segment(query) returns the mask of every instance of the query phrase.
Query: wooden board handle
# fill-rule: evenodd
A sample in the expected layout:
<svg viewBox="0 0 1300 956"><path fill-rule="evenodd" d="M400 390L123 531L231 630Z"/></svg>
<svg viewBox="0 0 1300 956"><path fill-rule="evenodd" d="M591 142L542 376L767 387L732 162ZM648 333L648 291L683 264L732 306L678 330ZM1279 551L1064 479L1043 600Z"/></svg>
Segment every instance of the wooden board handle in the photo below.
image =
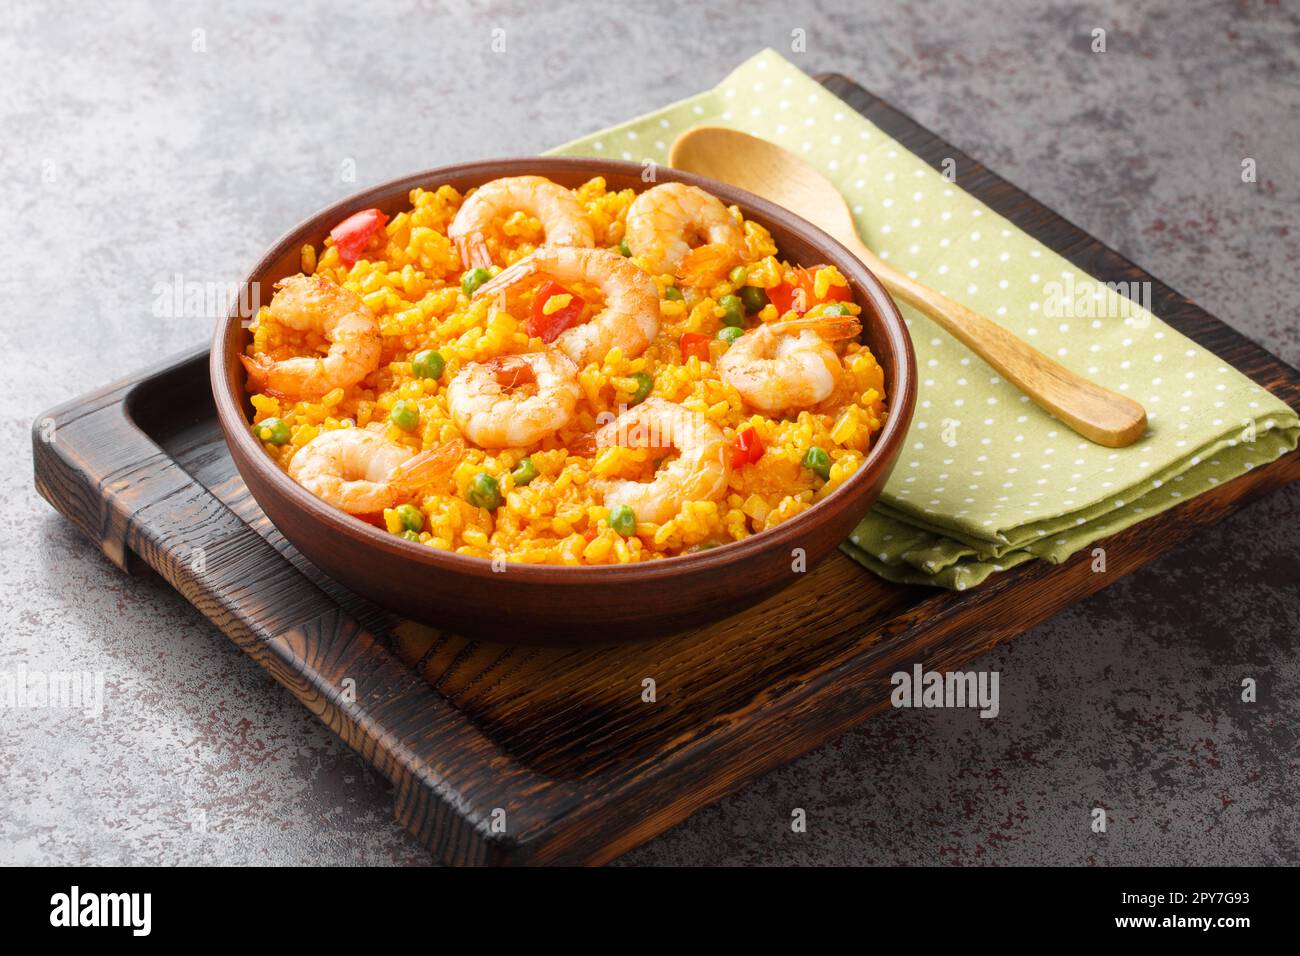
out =
<svg viewBox="0 0 1300 956"><path fill-rule="evenodd" d="M513 840L490 831L488 819L465 817L460 796L444 785L441 774L421 757L421 738L445 723L450 710L445 700L296 567L290 559L172 459L139 425L131 413L134 389L157 374L206 377L209 351L205 348L38 416L32 427L35 479L40 494L91 538L116 565L131 571L139 560L155 570L338 735L395 785L395 816L418 837L435 832L449 860L462 863L499 863L509 858ZM512 806L511 813L526 822L528 815Z"/></svg>

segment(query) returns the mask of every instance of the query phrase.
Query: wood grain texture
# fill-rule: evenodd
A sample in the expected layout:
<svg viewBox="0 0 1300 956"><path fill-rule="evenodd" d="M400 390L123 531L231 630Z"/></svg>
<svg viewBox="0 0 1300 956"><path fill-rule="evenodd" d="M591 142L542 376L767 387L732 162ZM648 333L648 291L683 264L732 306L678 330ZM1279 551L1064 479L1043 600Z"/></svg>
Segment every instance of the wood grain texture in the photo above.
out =
<svg viewBox="0 0 1300 956"><path fill-rule="evenodd" d="M395 786L395 816L441 860L461 864L606 862L764 772L826 741L887 706L890 673L916 664L950 670L1135 569L1259 495L1300 477L1300 454L1288 455L1106 540L1108 572L1094 575L1086 552L1060 566L1028 563L962 594L888 584L837 553L784 593L738 616L655 643L595 648L536 648L477 642L408 622L357 597L310 566L262 515L235 471L219 432L205 380L206 353L198 352L53 410L36 421L33 431L37 489L122 567L152 566ZM960 184L1088 272L1108 281L1148 280L1147 274L840 77L829 79L830 88L936 166L946 156L958 158ZM1153 282L1154 312L1299 409L1300 374L1158 282ZM657 703L642 702L643 679L657 682ZM495 812L504 813L505 832L492 830Z"/></svg>

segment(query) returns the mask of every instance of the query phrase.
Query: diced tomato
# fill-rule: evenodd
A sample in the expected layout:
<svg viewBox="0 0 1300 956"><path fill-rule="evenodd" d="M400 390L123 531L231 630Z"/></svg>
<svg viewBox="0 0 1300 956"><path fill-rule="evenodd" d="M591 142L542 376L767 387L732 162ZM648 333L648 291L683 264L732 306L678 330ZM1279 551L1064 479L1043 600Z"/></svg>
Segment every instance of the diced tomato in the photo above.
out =
<svg viewBox="0 0 1300 956"><path fill-rule="evenodd" d="M341 222L332 229L330 234L338 251L340 259L346 267L350 267L359 259L371 237L387 223L389 217L377 208L370 208L356 213Z"/></svg>
<svg viewBox="0 0 1300 956"><path fill-rule="evenodd" d="M829 302L846 302L852 300L852 290L846 285L842 286L831 284L825 296L815 300L814 304ZM811 297L814 292L816 275L819 270L827 267L824 265L816 265L804 270L807 286Z"/></svg>
<svg viewBox="0 0 1300 956"><path fill-rule="evenodd" d="M768 300L778 308L779 315L792 310L799 314L805 313L816 305L827 302L850 301L852 297L851 290L846 286L831 285L825 297L819 299L815 294L815 279L817 271L826 266L817 265L806 268L792 270L792 281L784 281L778 285L767 290Z"/></svg>
<svg viewBox="0 0 1300 956"><path fill-rule="evenodd" d="M710 336L700 333L687 332L680 337L679 343L682 354L685 359L694 356L703 361L708 361L710 357L710 351L709 346Z"/></svg>
<svg viewBox="0 0 1300 956"><path fill-rule="evenodd" d="M563 332L574 324L581 315L585 302L581 297L573 293L554 281L548 281L538 292L532 303L530 315L524 327L528 335L540 338L548 344L554 341ZM571 301L548 315L544 311L547 300L557 295L571 295Z"/></svg>
<svg viewBox="0 0 1300 956"><path fill-rule="evenodd" d="M763 455L765 449L753 426L744 429L738 433L732 444L731 459L732 468L738 468L758 461Z"/></svg>
<svg viewBox="0 0 1300 956"><path fill-rule="evenodd" d="M795 302L795 289L790 283L783 282L766 290L769 302L776 307L778 315L782 315L793 310L801 312L807 309L796 309Z"/></svg>
<svg viewBox="0 0 1300 956"><path fill-rule="evenodd" d="M846 286L831 285L828 290L827 294L822 301L827 302L850 302L852 299L852 292L850 288Z"/></svg>

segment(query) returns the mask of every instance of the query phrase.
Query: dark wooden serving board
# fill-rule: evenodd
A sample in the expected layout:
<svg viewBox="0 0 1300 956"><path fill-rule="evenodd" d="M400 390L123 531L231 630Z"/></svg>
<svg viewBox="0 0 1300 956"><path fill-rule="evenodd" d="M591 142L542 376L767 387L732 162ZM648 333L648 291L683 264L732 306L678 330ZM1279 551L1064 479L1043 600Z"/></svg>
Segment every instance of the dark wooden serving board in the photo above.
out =
<svg viewBox="0 0 1300 956"><path fill-rule="evenodd" d="M265 520L235 471L215 422L203 349L47 412L34 425L36 483L40 493L125 569L152 566L395 786L395 816L440 859L455 864L607 862L766 771L827 741L887 706L890 673L916 664L950 670L1142 565L1252 498L1300 477L1300 454L1288 455L1107 540L1108 572L1092 573L1087 552L1062 565L1025 564L963 594L884 583L838 552L800 582L761 606L711 627L648 644L543 649L474 642L401 620L343 589L306 563ZM946 157L958 158L959 184L1088 273L1109 281L1152 281L1155 313L1299 409L1300 374L1043 206L842 76L820 78L827 87L936 167ZM656 702L642 701L646 678L656 682Z"/></svg>

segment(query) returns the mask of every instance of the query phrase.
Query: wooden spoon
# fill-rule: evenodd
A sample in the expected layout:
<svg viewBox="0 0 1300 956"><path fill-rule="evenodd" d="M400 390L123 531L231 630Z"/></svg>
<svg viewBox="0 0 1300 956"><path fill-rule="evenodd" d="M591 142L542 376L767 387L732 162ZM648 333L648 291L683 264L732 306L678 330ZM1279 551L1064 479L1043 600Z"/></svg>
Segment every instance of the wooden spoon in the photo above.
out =
<svg viewBox="0 0 1300 956"><path fill-rule="evenodd" d="M772 143L729 128L702 126L683 132L670 147L669 162L673 167L717 179L756 194L790 210L823 229L859 257L893 295L923 312L1036 402L1081 435L1106 447L1124 447L1136 441L1146 430L1146 412L1140 404L1077 375L984 316L918 282L888 265L861 242L847 204L835 186L810 164Z"/></svg>

